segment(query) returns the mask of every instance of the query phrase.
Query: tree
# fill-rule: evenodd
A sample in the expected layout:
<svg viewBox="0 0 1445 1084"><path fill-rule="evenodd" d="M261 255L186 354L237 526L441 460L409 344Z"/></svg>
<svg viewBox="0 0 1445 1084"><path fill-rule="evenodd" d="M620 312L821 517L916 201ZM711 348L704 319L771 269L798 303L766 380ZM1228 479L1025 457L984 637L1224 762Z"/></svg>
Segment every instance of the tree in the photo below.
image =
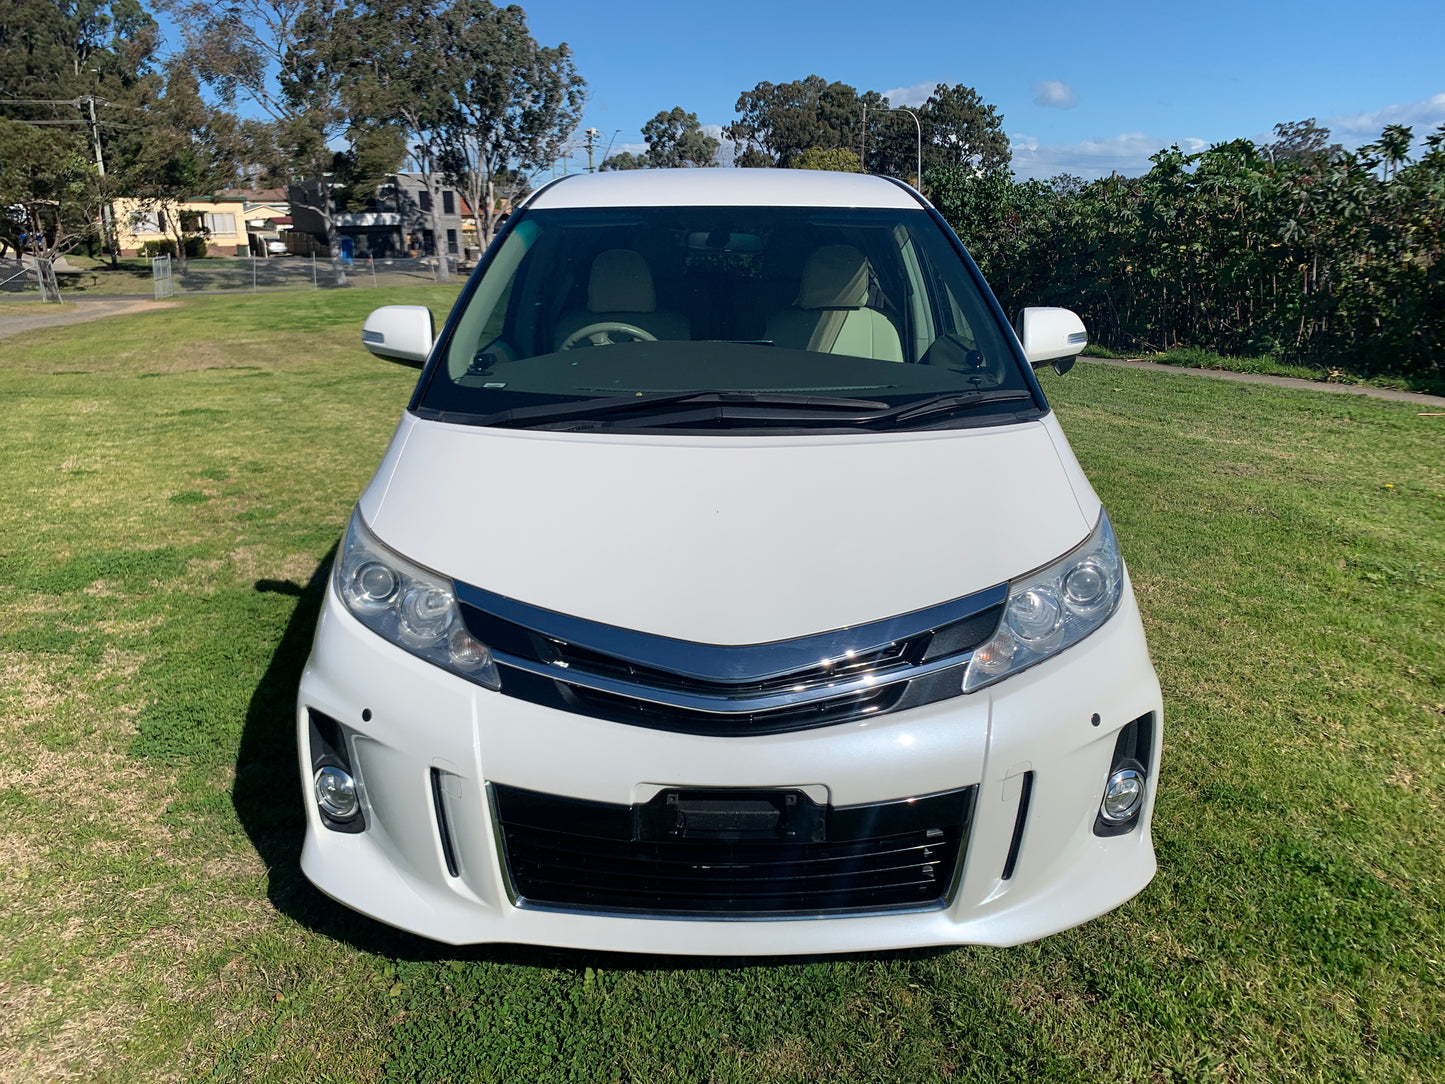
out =
<svg viewBox="0 0 1445 1084"><path fill-rule="evenodd" d="M137 145L123 138L135 108L144 104L143 98L157 92L160 80L153 67L160 36L156 22L137 0L0 0L0 84L6 98L28 100L24 103L0 99L0 116L50 127L84 128L91 167L99 175L94 153L99 145L108 176L96 180L97 206L108 219L108 197L115 189L116 173L123 173ZM90 222L66 222L64 235L71 240L92 232Z"/></svg>
<svg viewBox="0 0 1445 1084"><path fill-rule="evenodd" d="M1339 143L1330 144L1331 129L1317 125L1316 118L1310 117L1303 121L1278 123L1274 127L1275 141L1260 148L1272 162L1288 162L1321 166L1337 159L1344 149Z"/></svg>
<svg viewBox="0 0 1445 1084"><path fill-rule="evenodd" d="M646 157L623 151L604 159L599 166L599 171L633 170L637 169L648 168L649 163Z"/></svg>
<svg viewBox="0 0 1445 1084"><path fill-rule="evenodd" d="M348 149L337 154L333 160L332 175L341 185L334 189L334 198L338 205L348 211L374 209L377 190L384 180L398 171L404 163L408 153L404 130L394 124L359 124L347 132Z"/></svg>
<svg viewBox="0 0 1445 1084"><path fill-rule="evenodd" d="M1398 173L1401 165L1408 161L1409 153L1413 140L1412 127L1396 124L1385 126L1375 146L1379 149L1388 176L1393 177Z"/></svg>
<svg viewBox="0 0 1445 1084"><path fill-rule="evenodd" d="M735 107L741 117L723 130L725 135L742 148L735 161L738 166L790 166L807 149L863 148L861 142L864 106L871 110L886 105L886 99L873 90L860 94L854 87L838 82L830 83L815 74L788 84L761 82L740 96Z"/></svg>
<svg viewBox="0 0 1445 1084"><path fill-rule="evenodd" d="M795 160L795 168L844 172L861 172L859 155L849 148L835 148L829 149L814 147L802 152Z"/></svg>
<svg viewBox="0 0 1445 1084"><path fill-rule="evenodd" d="M336 235L327 173L334 155L330 143L344 132L348 119L342 96L343 81L358 51L353 35L355 24L340 0L229 0L221 6L213 0L160 0L180 29L185 47L182 56L202 83L210 87L228 108L245 99L261 111L273 122L276 144L289 159L293 175L309 178L307 187L314 189L307 199L321 220L328 244L334 246Z"/></svg>
<svg viewBox="0 0 1445 1084"><path fill-rule="evenodd" d="M716 156L721 144L717 139L704 133L696 113L686 113L679 105L670 111L660 111L642 127L642 134L647 146L646 156L648 165L654 168L703 167L716 165Z"/></svg>
<svg viewBox="0 0 1445 1084"><path fill-rule="evenodd" d="M125 100L128 91L148 78L159 43L159 26L137 0L0 0L0 86L13 98L67 100L89 94L116 100ZM8 106L5 114L13 119L51 119L56 115L52 106Z"/></svg>
<svg viewBox="0 0 1445 1084"><path fill-rule="evenodd" d="M496 227L499 199L516 199L521 193L526 173L549 165L580 122L585 99L585 80L576 72L569 46L541 47L531 35L521 7L498 8L487 0L454 0L443 16L444 52L437 57L437 79L443 81L456 104L445 133L445 164L448 174L465 186L474 214L480 244L489 244Z"/></svg>
<svg viewBox="0 0 1445 1084"><path fill-rule="evenodd" d="M156 213L164 224L164 231L174 240L179 273L185 274L188 241L205 236L205 227L194 213L182 211L181 204L200 195L208 195L234 178L236 170L229 141L233 128L231 115L215 111L201 98L199 84L189 66L178 60L168 66L164 95L149 103L133 135L141 145L124 178L129 190L140 198L142 208Z"/></svg>
<svg viewBox="0 0 1445 1084"><path fill-rule="evenodd" d="M38 127L19 122L0 119L0 241L18 253L28 252L40 258L51 259L69 250L84 236L95 219L99 201L94 167L85 141L71 131Z"/></svg>
<svg viewBox="0 0 1445 1084"><path fill-rule="evenodd" d="M869 112L869 149L866 164L869 171L910 178L917 172L918 138L922 139L923 170L957 167L980 173L1006 172L1011 158L1010 145L1002 127L1002 116L970 86L938 84L926 102L914 111L918 118L918 128L903 114Z"/></svg>
<svg viewBox="0 0 1445 1084"><path fill-rule="evenodd" d="M950 87L940 83L918 112L923 129L925 170L931 165L968 167L984 173L1007 171L1011 158L1010 145L1002 127L1002 116L972 88L961 84Z"/></svg>
<svg viewBox="0 0 1445 1084"><path fill-rule="evenodd" d="M341 90L354 126L389 128L400 134L405 155L411 159L427 193L426 208L439 255L443 234L438 217L441 202L439 182L446 166L449 135L455 130L458 106L448 74L456 69L448 64L448 50L452 47L438 0L368 0L364 7L353 9L353 27L347 37L356 43L358 59L352 62ZM397 33L397 27L408 27L409 33Z"/></svg>

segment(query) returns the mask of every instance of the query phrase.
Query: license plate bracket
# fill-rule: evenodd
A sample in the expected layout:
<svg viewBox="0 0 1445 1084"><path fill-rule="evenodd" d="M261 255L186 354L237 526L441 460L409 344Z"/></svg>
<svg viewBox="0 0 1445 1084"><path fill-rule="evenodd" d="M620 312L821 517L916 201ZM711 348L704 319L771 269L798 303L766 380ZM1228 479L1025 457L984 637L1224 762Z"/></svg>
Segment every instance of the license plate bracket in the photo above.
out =
<svg viewBox="0 0 1445 1084"><path fill-rule="evenodd" d="M647 803L633 805L634 839L645 841L715 840L745 842L820 842L826 840L828 806L816 803L805 791L794 789L696 789L664 788Z"/></svg>

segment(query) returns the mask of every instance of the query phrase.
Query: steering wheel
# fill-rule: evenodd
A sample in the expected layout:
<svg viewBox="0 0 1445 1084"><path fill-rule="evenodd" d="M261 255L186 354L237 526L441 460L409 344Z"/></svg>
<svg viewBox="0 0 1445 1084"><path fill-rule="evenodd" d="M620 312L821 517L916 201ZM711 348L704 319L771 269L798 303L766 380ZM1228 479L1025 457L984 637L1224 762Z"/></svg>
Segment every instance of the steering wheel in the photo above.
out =
<svg viewBox="0 0 1445 1084"><path fill-rule="evenodd" d="M585 339L595 346L614 345L617 341L612 336L619 331L637 341L657 341L655 336L645 330L634 325L618 321L601 321L584 326L567 336L558 350L572 349Z"/></svg>

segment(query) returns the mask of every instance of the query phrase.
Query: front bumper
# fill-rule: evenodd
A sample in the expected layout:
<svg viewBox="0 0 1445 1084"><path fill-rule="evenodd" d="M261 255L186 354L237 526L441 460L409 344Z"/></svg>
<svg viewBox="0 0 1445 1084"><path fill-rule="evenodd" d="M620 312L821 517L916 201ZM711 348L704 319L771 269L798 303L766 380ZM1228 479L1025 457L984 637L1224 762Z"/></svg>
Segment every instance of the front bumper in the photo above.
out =
<svg viewBox="0 0 1445 1084"><path fill-rule="evenodd" d="M848 952L963 943L1014 945L1066 929L1112 909L1142 890L1156 870L1149 828L1159 763L1161 698L1130 589L1113 617L1088 639L1041 665L982 691L896 713L799 732L736 738L662 732L545 708L477 687L392 646L352 619L329 587L298 697L299 754L308 822L301 869L320 890L349 907L397 927L446 943L511 942L628 952L751 955ZM488 792L489 783L618 805L646 802L662 787L800 788L836 806L860 805L977 787L958 883L943 907L862 915L735 919L607 914L516 905L510 894ZM326 828L310 793L311 757L308 717L315 710L344 725L363 800L366 831L349 835ZM1147 714L1155 726L1146 803L1136 828L1124 836L1096 836L1094 822L1120 727ZM1003 877L1028 772L1030 799L1011 877ZM439 830L438 807L447 820L453 877Z"/></svg>

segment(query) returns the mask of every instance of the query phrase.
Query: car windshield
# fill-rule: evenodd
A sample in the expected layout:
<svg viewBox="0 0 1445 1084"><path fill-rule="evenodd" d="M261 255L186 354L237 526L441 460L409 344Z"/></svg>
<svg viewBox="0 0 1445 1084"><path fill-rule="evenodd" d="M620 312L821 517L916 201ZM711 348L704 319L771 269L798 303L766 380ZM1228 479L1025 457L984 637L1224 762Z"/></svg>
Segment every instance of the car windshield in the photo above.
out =
<svg viewBox="0 0 1445 1084"><path fill-rule="evenodd" d="M427 379L417 406L422 413L475 424L562 428L756 429L775 426L895 428L929 425L996 424L1035 409L1029 383L989 305L950 241L925 210L718 206L526 210L500 242Z"/></svg>

